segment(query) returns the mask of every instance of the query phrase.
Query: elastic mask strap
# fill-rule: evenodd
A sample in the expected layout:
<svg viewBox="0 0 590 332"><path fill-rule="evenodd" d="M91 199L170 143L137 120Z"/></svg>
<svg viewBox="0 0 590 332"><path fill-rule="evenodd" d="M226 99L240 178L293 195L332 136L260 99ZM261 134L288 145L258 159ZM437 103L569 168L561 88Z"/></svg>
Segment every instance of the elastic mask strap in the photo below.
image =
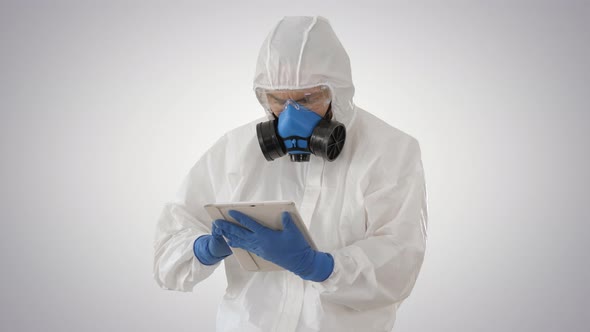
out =
<svg viewBox="0 0 590 332"><path fill-rule="evenodd" d="M330 102L330 105L326 113L323 118L323 119L327 120L331 120L333 116L332 107L332 102Z"/></svg>

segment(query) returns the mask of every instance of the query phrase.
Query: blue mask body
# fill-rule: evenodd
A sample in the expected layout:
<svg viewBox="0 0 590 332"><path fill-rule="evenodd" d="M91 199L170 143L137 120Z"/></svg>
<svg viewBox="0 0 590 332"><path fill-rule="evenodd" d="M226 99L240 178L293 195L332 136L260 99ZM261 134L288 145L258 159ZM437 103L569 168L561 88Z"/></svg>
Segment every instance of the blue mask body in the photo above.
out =
<svg viewBox="0 0 590 332"><path fill-rule="evenodd" d="M272 161L289 153L292 162L308 162L312 154L329 161L336 160L343 148L346 137L346 128L341 122L326 119L289 98L277 119L261 122L256 125L257 138L262 152L267 161Z"/></svg>

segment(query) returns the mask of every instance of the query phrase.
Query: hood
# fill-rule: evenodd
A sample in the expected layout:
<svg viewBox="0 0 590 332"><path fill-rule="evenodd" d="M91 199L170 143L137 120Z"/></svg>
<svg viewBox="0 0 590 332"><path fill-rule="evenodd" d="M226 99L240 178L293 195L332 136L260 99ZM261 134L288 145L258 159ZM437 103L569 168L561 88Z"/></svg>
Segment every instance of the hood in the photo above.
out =
<svg viewBox="0 0 590 332"><path fill-rule="evenodd" d="M259 53L253 87L269 89L300 89L325 84L332 90L332 104L333 118L348 127L354 116L355 108L353 103L354 87L352 81L349 57L334 32L328 20L320 16L288 16L282 18L269 33L262 46ZM265 109L269 119L274 119L272 113L267 105L262 105Z"/></svg>

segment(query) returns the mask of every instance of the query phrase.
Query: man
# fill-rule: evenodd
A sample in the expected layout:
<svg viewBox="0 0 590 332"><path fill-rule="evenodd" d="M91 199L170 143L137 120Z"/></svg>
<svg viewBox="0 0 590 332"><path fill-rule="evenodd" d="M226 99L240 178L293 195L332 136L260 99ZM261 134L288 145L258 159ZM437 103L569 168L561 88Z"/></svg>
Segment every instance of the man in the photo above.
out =
<svg viewBox="0 0 590 332"><path fill-rule="evenodd" d="M166 205L158 223L155 243L154 278L162 288L181 291L190 291L224 261L228 287L218 310L217 331L390 331L394 324L396 310L412 289L422 264L426 245L427 201L421 154L418 141L353 104L354 89L348 56L325 17L285 17L271 30L260 51L254 81L254 89L267 114L266 123L261 118L224 134L196 163L184 181L177 201ZM211 221L203 207L208 202L287 200L294 201L319 250L311 250L292 225L288 214L283 215L284 230L270 232L244 215L234 215L246 228L238 230L222 220ZM285 271L265 272L243 271L229 246L247 249L284 267ZM279 254L271 249L273 244L280 246Z"/></svg>

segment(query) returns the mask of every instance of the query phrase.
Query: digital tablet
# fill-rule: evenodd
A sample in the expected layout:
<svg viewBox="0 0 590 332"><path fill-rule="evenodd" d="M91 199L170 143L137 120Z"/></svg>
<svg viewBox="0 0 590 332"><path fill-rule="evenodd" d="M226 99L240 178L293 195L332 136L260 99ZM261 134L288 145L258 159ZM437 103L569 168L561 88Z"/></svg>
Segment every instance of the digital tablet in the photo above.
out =
<svg viewBox="0 0 590 332"><path fill-rule="evenodd" d="M229 210L237 210L249 216L260 224L275 230L282 230L282 219L281 215L283 211L289 212L293 221L313 249L317 249L293 201L266 201L264 202L246 202L224 203L216 203L206 204L204 207L212 219L212 222L218 219L224 219L230 222L241 225L229 215ZM248 271L275 271L284 270L283 268L256 255L240 248L231 248L236 258L242 267Z"/></svg>

